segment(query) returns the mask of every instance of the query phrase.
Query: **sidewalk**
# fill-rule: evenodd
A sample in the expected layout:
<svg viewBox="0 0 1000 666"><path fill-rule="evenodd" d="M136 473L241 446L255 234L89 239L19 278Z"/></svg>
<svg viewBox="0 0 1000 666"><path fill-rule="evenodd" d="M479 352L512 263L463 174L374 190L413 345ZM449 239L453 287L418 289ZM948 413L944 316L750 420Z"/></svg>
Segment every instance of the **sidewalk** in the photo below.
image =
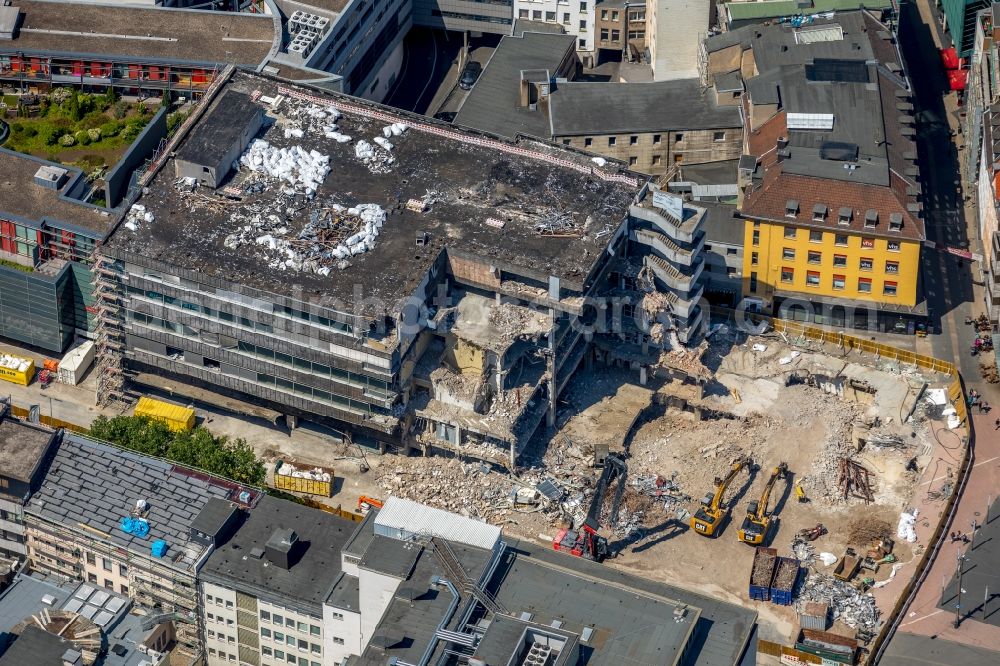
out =
<svg viewBox="0 0 1000 666"><path fill-rule="evenodd" d="M973 646L1000 650L1000 628L977 621L975 617L965 618L958 629L953 628L954 614L938 608L943 589L956 573L957 557L968 545L961 543L950 543L946 537L939 554L897 631L920 636L929 636ZM947 527L946 534L956 530L968 532L972 521L982 522L985 518L987 503L990 498L995 499L1000 489L1000 432L995 429L996 411L991 415L972 414L976 435L974 464L951 525ZM944 482L942 473L931 479L928 490ZM918 535L921 523L918 519Z"/></svg>

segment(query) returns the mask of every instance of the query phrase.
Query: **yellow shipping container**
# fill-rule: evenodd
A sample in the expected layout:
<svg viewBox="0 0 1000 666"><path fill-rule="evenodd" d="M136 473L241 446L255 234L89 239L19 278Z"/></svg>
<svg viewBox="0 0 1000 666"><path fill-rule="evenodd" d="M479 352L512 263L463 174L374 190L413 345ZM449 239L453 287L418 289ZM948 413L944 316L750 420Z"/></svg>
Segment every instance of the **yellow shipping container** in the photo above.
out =
<svg viewBox="0 0 1000 666"><path fill-rule="evenodd" d="M138 402L134 412L135 416L144 416L165 423L172 431L180 431L191 430L195 424L195 413L193 409L172 404L146 397L141 397Z"/></svg>
<svg viewBox="0 0 1000 666"><path fill-rule="evenodd" d="M14 367L10 367L0 364L0 379L17 384L27 386L34 376L35 372L34 362L32 359L16 357L4 355L5 360L9 359L12 366L14 362L21 361Z"/></svg>

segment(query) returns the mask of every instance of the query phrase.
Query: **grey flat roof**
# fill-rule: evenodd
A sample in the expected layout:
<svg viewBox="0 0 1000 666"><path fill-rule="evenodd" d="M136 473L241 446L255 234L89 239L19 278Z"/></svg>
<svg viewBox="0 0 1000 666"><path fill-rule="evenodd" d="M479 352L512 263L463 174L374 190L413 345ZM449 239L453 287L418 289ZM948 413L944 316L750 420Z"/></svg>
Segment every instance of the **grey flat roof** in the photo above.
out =
<svg viewBox="0 0 1000 666"><path fill-rule="evenodd" d="M55 435L55 431L7 417L0 420L0 475L27 483L31 482L44 458Z"/></svg>
<svg viewBox="0 0 1000 666"><path fill-rule="evenodd" d="M413 542L406 542L393 538L375 535L371 541L365 554L359 563L359 567L398 578L404 579L408 577L414 566L421 551L421 546Z"/></svg>
<svg viewBox="0 0 1000 666"><path fill-rule="evenodd" d="M208 535L216 535L223 526L229 519L233 512L237 510L232 503L223 499L213 497L207 501L192 523L192 528Z"/></svg>
<svg viewBox="0 0 1000 666"><path fill-rule="evenodd" d="M104 533L109 542L150 557L150 547L158 538L166 541L169 547L163 562L185 571L191 571L206 548L190 540L190 526L208 499L233 497L240 490L237 484L73 434L66 432L40 487L26 506L26 512L78 531L80 524L86 525L90 532ZM119 524L122 518L129 515L140 498L149 504L148 519L150 530L146 537L140 538L122 531Z"/></svg>
<svg viewBox="0 0 1000 666"><path fill-rule="evenodd" d="M706 239L710 243L718 243L743 247L744 239L745 220L733 218L736 211L736 205L711 202L699 201L692 204L703 208L707 211L703 223Z"/></svg>
<svg viewBox="0 0 1000 666"><path fill-rule="evenodd" d="M74 649L74 644L68 640L46 631L32 624L27 626L15 641L0 658L0 666L63 666L62 656L68 649Z"/></svg>
<svg viewBox="0 0 1000 666"><path fill-rule="evenodd" d="M738 183L738 159L724 161L693 164L684 163L680 169L680 177L676 180L689 182L704 186L711 185L729 185ZM699 202L694 202L697 206Z"/></svg>
<svg viewBox="0 0 1000 666"><path fill-rule="evenodd" d="M595 232L621 223L638 188L588 175L589 158L546 146L520 144L527 149L552 152L586 170L579 171L412 128L392 138L394 162L385 173L372 173L356 155L354 142L341 144L312 129L303 139L285 137L285 123L271 124L260 137L277 147L298 145L330 156L330 172L311 201L282 194L282 185L273 179L263 193L243 194L241 201L209 206L202 198L213 194L201 188L189 199L175 188L175 168L169 159L139 201L155 216L155 223L131 231L121 224L106 243L111 256L137 255L268 293L338 302L349 311L356 298L355 285L364 285L367 302L380 302L388 307L411 295L444 251L474 257L493 266L517 268L518 273L546 282L550 275L561 278L563 289L582 289L606 244ZM240 230L255 215L277 214L293 240L309 220L312 212L335 205L352 206L364 203L375 203L390 212L372 250L349 258L348 268L333 267L329 275L272 268L261 246L253 243L232 250L225 245L226 237ZM588 226L595 231L576 237L543 236L535 229L535 215L549 215L551 210ZM389 122L346 113L337 122L341 133L371 142ZM269 78L238 71L228 85L239 92L277 96L280 83ZM459 132L441 124L373 104L369 108L407 124L428 123L424 127ZM405 208L406 201L426 196L429 190L437 193L431 210L423 214ZM286 96L277 112L286 114L309 105ZM331 95L321 99L348 104L366 104L353 98ZM428 246L414 247L417 232L429 233ZM247 169L229 182L238 188L247 181ZM208 119L217 111L219 97L205 110ZM489 217L504 218L502 228L486 223Z"/></svg>
<svg viewBox="0 0 1000 666"><path fill-rule="evenodd" d="M879 663L883 666L980 666L994 666L1000 662L1000 651L955 642L936 636L916 635L897 631L891 639L887 649Z"/></svg>
<svg viewBox="0 0 1000 666"><path fill-rule="evenodd" d="M174 9L114 4L63 2L43 0L17 0L16 4L24 15L17 39L0 42L0 51L21 51L37 53L106 55L118 59L138 60L147 59L181 62L259 65L268 54L275 36L275 25L272 17L259 14Z"/></svg>
<svg viewBox="0 0 1000 666"><path fill-rule="evenodd" d="M453 598L445 587L432 588L430 581L433 576L445 576L446 572L430 548L418 549L418 557L409 578L400 585L400 590L406 590L407 596L394 596L373 634L374 644L370 644L361 656L349 662L353 666L384 666L391 656L410 663L416 663L434 634ZM462 544L452 543L451 547L460 564L472 580L478 580L482 575L489 561L490 552ZM458 612L447 627L457 630ZM441 654L443 646L439 643L430 663L434 663L433 658ZM374 542L367 553L374 557L377 553ZM379 642L389 643L388 647L377 647ZM458 586L463 602L468 599Z"/></svg>
<svg viewBox="0 0 1000 666"><path fill-rule="evenodd" d="M547 23L543 21L536 21L518 18L515 21L513 26L512 35L520 37L525 32L533 32L555 34L565 34L565 30L561 23Z"/></svg>
<svg viewBox="0 0 1000 666"><path fill-rule="evenodd" d="M14 216L38 225L43 218L69 224L94 231L97 238L102 238L110 225L110 218L94 207L77 204L60 196L80 171L76 168L54 163L0 148L0 191L4 192L0 200L0 213ZM34 176L38 169L45 165L54 166L68 171L68 177L61 190L48 189L34 182Z"/></svg>
<svg viewBox="0 0 1000 666"><path fill-rule="evenodd" d="M60 609L77 587L76 583L64 586L52 580L47 580L40 576L32 575L19 575L0 595L0 636L8 633L24 619L46 608ZM52 596L55 602L50 606L43 605L42 598L46 596Z"/></svg>
<svg viewBox="0 0 1000 666"><path fill-rule="evenodd" d="M330 594L341 571L341 549L357 526L354 522L289 501L264 496L229 541L218 547L207 560L200 573L205 580L219 582L238 590L243 590L276 603L320 615L322 603ZM276 530L291 528L298 536L298 553L293 556L292 566L287 570L268 562L266 554L259 558L247 557L252 548L263 548Z"/></svg>
<svg viewBox="0 0 1000 666"><path fill-rule="evenodd" d="M513 138L520 134L545 139L552 137L548 114L541 109L518 108L521 70L549 70L551 76L555 77L559 66L570 51L575 53L576 35L561 35L527 32L520 36L504 36L454 119L456 125L474 128L507 138Z"/></svg>
<svg viewBox="0 0 1000 666"><path fill-rule="evenodd" d="M349 575L342 572L325 603L336 608L358 612L360 611L360 590L358 577Z"/></svg>
<svg viewBox="0 0 1000 666"><path fill-rule="evenodd" d="M734 128L741 127L739 107L717 105L711 92L703 88L699 79L681 79L670 81L637 83L573 82L558 84L549 101L553 136L663 131Z"/></svg>
<svg viewBox="0 0 1000 666"><path fill-rule="evenodd" d="M226 88L222 93L213 113L197 124L176 154L177 159L213 167L223 158L247 127L255 113L260 113L262 109L250 99L249 95Z"/></svg>
<svg viewBox="0 0 1000 666"><path fill-rule="evenodd" d="M491 583L498 600L515 616L524 611L532 612L534 621L545 625L557 618L564 620L564 628L578 634L584 625L596 627L591 664L620 663L660 664L665 662L662 650L672 650L685 623L674 623L673 610L677 602L701 610L688 646L690 662L703 666L730 666L739 663L756 622L756 614L753 610L680 588L635 576L614 568L556 552L539 545L516 541L508 545L517 554L505 576Z"/></svg>

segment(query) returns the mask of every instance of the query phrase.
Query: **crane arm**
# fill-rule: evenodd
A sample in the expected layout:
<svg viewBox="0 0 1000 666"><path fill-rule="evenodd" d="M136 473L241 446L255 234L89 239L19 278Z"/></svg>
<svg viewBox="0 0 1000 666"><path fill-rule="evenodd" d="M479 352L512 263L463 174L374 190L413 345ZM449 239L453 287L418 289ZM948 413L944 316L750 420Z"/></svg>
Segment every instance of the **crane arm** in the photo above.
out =
<svg viewBox="0 0 1000 666"><path fill-rule="evenodd" d="M739 458L732 463L731 469L725 478L716 484L716 490L712 499L711 508L716 509L720 508L725 491L739 473L750 461L746 458Z"/></svg>
<svg viewBox="0 0 1000 666"><path fill-rule="evenodd" d="M787 470L787 465L781 462L772 472L762 494L757 508L757 512L756 516L759 521L765 517L769 501L769 497L778 479L784 476Z"/></svg>
<svg viewBox="0 0 1000 666"><path fill-rule="evenodd" d="M605 460L605 466L599 479L583 526L596 533L600 526L600 513L604 498L610 484L617 478L619 483L614 499L611 516L611 522L616 520L624 490L627 468L625 462L620 458L614 455L608 455Z"/></svg>

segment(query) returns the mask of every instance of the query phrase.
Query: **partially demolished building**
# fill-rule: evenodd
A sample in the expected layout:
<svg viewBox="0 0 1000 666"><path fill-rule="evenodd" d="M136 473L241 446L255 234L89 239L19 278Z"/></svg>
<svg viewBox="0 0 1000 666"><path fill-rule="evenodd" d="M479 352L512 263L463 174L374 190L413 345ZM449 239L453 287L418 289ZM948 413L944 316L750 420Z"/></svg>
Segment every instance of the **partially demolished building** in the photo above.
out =
<svg viewBox="0 0 1000 666"><path fill-rule="evenodd" d="M548 146L499 142L351 98L325 95L240 71L206 101L201 118L176 136L167 159L150 173L144 194L99 252L101 401L122 397L125 372L139 381L167 377L183 386L270 408L294 425L299 417L326 424L367 445L459 448L507 464L545 418L554 419L556 399L580 364L593 358L591 341L611 334L650 356L605 358L645 368L662 352L692 336L703 320L698 307L702 213L688 205L663 211L662 195L635 175L597 166L585 156Z"/></svg>

